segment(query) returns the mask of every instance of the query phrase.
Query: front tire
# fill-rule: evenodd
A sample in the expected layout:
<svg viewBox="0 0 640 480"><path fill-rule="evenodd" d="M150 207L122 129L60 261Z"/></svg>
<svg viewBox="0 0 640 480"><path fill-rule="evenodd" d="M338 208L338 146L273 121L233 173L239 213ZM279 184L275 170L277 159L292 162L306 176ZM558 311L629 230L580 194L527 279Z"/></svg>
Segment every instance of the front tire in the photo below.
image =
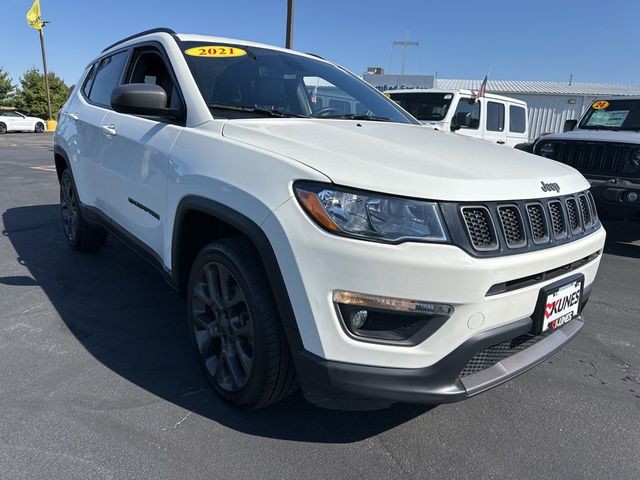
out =
<svg viewBox="0 0 640 480"><path fill-rule="evenodd" d="M7 133L7 127L5 123L0 122L0 134L4 134Z"/></svg>
<svg viewBox="0 0 640 480"><path fill-rule="evenodd" d="M60 197L61 213L63 228L68 244L73 250L80 251L93 251L97 250L104 245L108 233L102 227L90 224L85 221L81 214L76 190L70 170L67 168L62 173L60 177Z"/></svg>
<svg viewBox="0 0 640 480"><path fill-rule="evenodd" d="M189 329L199 363L208 381L220 396L234 406L252 409L261 408L285 398L297 389L297 380L289 349L267 278L264 272L259 256L249 241L243 238L228 238L211 243L203 248L194 261L189 279L187 309Z"/></svg>
<svg viewBox="0 0 640 480"><path fill-rule="evenodd" d="M39 134L44 132L45 128L44 124L41 122L37 122L39 123L36 123L34 130L35 133L39 133Z"/></svg>

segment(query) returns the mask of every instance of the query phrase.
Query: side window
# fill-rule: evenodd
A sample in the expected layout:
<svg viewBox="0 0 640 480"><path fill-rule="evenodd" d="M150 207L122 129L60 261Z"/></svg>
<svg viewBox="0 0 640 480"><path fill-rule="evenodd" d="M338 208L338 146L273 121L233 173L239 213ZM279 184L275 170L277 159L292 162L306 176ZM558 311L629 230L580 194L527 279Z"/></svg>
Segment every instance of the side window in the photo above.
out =
<svg viewBox="0 0 640 480"><path fill-rule="evenodd" d="M181 101L176 86L161 54L154 47L146 47L135 51L131 68L125 83L144 83L157 85L163 88L167 94L169 108L181 108Z"/></svg>
<svg viewBox="0 0 640 480"><path fill-rule="evenodd" d="M112 91L119 85L120 80L127 58L127 52L124 51L102 59L98 64L89 97L92 102L110 108Z"/></svg>
<svg viewBox="0 0 640 480"><path fill-rule="evenodd" d="M525 133L526 129L526 112L524 108L512 105L510 105L509 110L510 122L509 127L509 131L515 133Z"/></svg>
<svg viewBox="0 0 640 480"><path fill-rule="evenodd" d="M473 101L473 99L467 98L460 98L453 119L453 123L463 128L476 130L479 128L480 122L481 105L479 101Z"/></svg>
<svg viewBox="0 0 640 480"><path fill-rule="evenodd" d="M85 97L89 98L89 96L93 83L95 76L96 66L95 64L91 66L89 71L85 79L84 83L82 87L82 91L85 96Z"/></svg>
<svg viewBox="0 0 640 480"><path fill-rule="evenodd" d="M504 131L505 125L505 108L504 104L489 101L487 104L487 116L486 127L487 131L495 131L500 132Z"/></svg>

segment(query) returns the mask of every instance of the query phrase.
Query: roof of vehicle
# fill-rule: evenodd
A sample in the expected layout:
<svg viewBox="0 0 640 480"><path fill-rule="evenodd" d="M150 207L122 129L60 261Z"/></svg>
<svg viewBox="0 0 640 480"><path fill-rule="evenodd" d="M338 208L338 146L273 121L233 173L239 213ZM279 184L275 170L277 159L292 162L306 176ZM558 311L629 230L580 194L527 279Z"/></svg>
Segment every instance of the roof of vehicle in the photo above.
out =
<svg viewBox="0 0 640 480"><path fill-rule="evenodd" d="M535 81L489 80L487 86L488 91L497 93L570 95L601 96L640 96L640 85L601 83L574 83L570 85L566 82ZM442 89L479 89L482 80L448 79L437 78L436 87Z"/></svg>
<svg viewBox="0 0 640 480"><path fill-rule="evenodd" d="M194 41L212 44L216 43L242 45L243 46L261 48L284 52L290 54L299 55L330 63L318 55L301 52L272 45L238 39L198 34L182 33L177 33L170 29L166 28L156 28L135 34L118 41L110 45L103 49L100 56L106 52L117 47L121 47L139 40L146 36L159 35L171 35L175 40L186 41Z"/></svg>
<svg viewBox="0 0 640 480"><path fill-rule="evenodd" d="M474 91L466 89L450 89L434 88L432 89L409 89L391 90L383 92L386 94L418 93L454 93L456 92L462 95L467 95L471 96L475 94ZM515 104L519 104L525 106L527 102L510 97L488 93L484 95L486 98L510 102Z"/></svg>

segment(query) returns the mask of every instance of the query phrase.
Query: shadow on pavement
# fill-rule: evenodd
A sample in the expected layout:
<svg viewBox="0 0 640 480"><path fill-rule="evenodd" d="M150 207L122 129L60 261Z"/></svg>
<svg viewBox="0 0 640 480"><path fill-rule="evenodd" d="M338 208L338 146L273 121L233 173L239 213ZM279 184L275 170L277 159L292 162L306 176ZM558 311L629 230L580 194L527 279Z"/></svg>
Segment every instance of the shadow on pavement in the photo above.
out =
<svg viewBox="0 0 640 480"><path fill-rule="evenodd" d="M400 405L379 412L344 412L319 409L306 402L300 392L277 405L261 411L237 411L218 399L205 381L195 361L184 321L184 302L163 280L156 270L111 237L99 254L82 254L70 251L63 237L57 205L40 205L8 209L3 215L4 235L8 237L18 255L17 261L28 268L33 277L0 277L0 283L16 286L40 286L47 295L68 328L78 340L96 359L118 375L159 397L233 429L257 436L309 442L345 443L362 440L402 424L430 410L425 406Z"/></svg>
<svg viewBox="0 0 640 480"><path fill-rule="evenodd" d="M607 233L607 239L605 247L605 253L619 256L623 256L631 258L640 258L640 222L634 221L605 221L603 223Z"/></svg>

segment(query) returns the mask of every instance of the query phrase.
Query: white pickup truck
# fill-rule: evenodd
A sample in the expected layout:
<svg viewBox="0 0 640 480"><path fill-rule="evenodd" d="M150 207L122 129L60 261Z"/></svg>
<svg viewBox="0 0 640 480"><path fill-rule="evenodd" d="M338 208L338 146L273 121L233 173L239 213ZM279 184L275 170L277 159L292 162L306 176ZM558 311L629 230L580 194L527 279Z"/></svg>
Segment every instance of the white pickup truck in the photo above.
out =
<svg viewBox="0 0 640 480"><path fill-rule="evenodd" d="M476 100L471 90L409 89L383 92L424 124L438 130L449 131L499 144L513 146L528 141L529 131L526 102L503 96L488 94Z"/></svg>

